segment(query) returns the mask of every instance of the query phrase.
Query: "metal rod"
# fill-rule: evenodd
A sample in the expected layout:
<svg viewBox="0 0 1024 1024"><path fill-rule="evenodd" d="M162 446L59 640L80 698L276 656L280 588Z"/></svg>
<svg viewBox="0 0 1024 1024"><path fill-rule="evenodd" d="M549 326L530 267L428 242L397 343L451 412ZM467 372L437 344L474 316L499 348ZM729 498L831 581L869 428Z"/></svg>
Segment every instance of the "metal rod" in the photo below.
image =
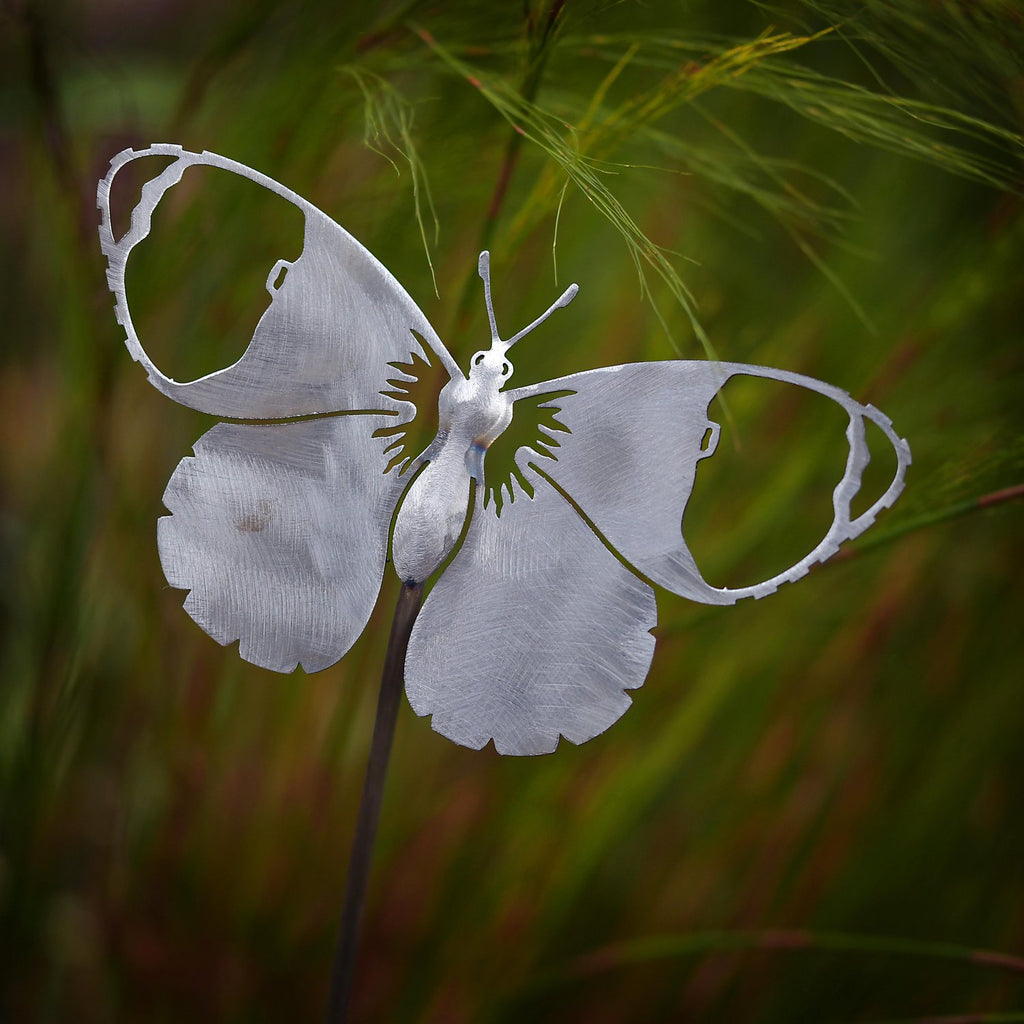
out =
<svg viewBox="0 0 1024 1024"><path fill-rule="evenodd" d="M410 635L422 601L423 584L404 584L396 608L386 654L371 746L350 859L338 942L335 953L331 989L326 1018L327 1024L344 1024L347 1018L367 886L380 813L389 758L403 683L405 658Z"/></svg>

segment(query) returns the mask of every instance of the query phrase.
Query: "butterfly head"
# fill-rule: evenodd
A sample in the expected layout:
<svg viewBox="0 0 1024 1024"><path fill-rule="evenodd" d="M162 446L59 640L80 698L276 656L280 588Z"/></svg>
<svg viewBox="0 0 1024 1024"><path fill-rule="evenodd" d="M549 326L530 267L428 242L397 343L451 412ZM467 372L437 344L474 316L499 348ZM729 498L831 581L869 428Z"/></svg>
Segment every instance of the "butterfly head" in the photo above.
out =
<svg viewBox="0 0 1024 1024"><path fill-rule="evenodd" d="M578 286L574 283L538 318L511 338L503 341L498 334L492 299L489 266L489 252L485 250L479 255L478 272L484 284L485 299L491 334L491 346L489 350L476 352L472 357L470 373L471 377L489 377L500 383L508 379L511 375L513 367L507 356L508 349L542 323L557 309L567 306L577 294Z"/></svg>
<svg viewBox="0 0 1024 1024"><path fill-rule="evenodd" d="M511 363L506 357L507 346L501 341L493 344L489 350L479 351L474 354L471 361L471 376L478 377L486 376L496 378L502 381L507 380L511 375L513 368Z"/></svg>

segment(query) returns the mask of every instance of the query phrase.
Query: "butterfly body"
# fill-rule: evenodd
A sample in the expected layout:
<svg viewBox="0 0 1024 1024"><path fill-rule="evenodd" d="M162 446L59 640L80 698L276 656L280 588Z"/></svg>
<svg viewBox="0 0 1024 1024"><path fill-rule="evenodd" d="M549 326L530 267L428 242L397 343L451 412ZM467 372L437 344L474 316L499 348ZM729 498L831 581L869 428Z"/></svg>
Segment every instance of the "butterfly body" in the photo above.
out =
<svg viewBox="0 0 1024 1024"><path fill-rule="evenodd" d="M513 344L575 296L578 286L572 285L541 317L507 342L498 337L490 291L489 253L482 253L478 268L483 278L492 336L492 346L473 355L468 377L454 376L439 394L439 432L429 447L415 462L427 464L412 483L399 508L392 543L394 568L404 583L425 583L450 553L462 531L469 505L470 481L484 487L484 457L489 446L506 430L513 418L514 394L503 389L514 369L506 354Z"/></svg>
<svg viewBox="0 0 1024 1024"><path fill-rule="evenodd" d="M170 513L158 521L158 550L169 584L189 592L184 609L220 644L238 642L242 658L278 672L324 669L342 657L361 634L377 599L389 551L403 583L435 579L412 630L405 665L406 692L413 710L449 739L477 749L492 741L499 754L534 754L553 751L562 737L580 744L608 728L630 705L629 691L643 685L654 652L655 584L685 598L719 606L766 595L802 576L871 524L901 493L911 451L884 414L832 385L789 371L736 363L674 360L605 367L511 389L508 349L576 295L573 284L543 315L506 342L497 335L487 255L479 257L491 332L491 348L475 353L465 375L401 284L351 235L302 197L254 170L224 157L162 145L118 154L98 189L101 243L127 347L161 392L194 409L245 422L220 423L201 437L171 476L163 500ZM145 353L129 313L124 273L131 250L146 236L159 199L195 164L246 177L296 206L305 218L305 246L282 279L275 264L268 280L270 304L237 363L192 382L167 378ZM719 428L707 412L717 392L734 374L764 378L818 392L841 406L848 416L846 468L833 493L833 522L820 542L796 564L766 580L742 588L717 588L705 581L683 538L684 515L698 465L715 451ZM434 355L450 378L439 395L437 435L422 453L407 461L393 459L394 433L404 431L417 409L388 389L400 367ZM516 449L511 479L485 482L485 456L525 399L550 416L533 442ZM142 188L128 231L115 238L108 202L114 175L128 162L148 155L174 159ZM882 431L896 454L894 478L882 495L856 516L851 507L870 456L865 434L868 421Z"/></svg>
<svg viewBox="0 0 1024 1024"><path fill-rule="evenodd" d="M450 553L462 531L469 506L470 486L473 480L483 485L484 457L487 448L511 423L513 402L499 390L511 372L511 364L492 355L493 350L475 355L468 377L453 378L442 389L438 402L439 431L430 445L415 462L427 463L410 486L399 508L392 541L394 567L404 583L423 583L432 575Z"/></svg>
<svg viewBox="0 0 1024 1024"><path fill-rule="evenodd" d="M449 436L441 441L436 452L410 485L398 510L392 541L392 556L396 573L405 583L422 583L430 577L452 550L462 531L468 511L472 476L467 464L467 449Z"/></svg>

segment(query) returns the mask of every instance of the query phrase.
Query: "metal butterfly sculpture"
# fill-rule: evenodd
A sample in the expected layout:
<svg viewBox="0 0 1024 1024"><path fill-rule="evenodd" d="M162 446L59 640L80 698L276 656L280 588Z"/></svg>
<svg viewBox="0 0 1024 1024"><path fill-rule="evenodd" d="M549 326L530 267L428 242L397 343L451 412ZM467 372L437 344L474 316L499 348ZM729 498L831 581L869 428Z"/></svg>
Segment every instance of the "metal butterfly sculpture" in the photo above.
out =
<svg viewBox="0 0 1024 1024"><path fill-rule="evenodd" d="M444 562L461 536L475 487L472 517L461 546L430 592L414 625L404 669L408 699L418 715L431 715L433 728L461 745L523 755L554 751L561 735L579 744L608 729L632 703L626 692L642 685L653 657L656 604L650 581L691 600L718 605L770 594L863 532L900 494L911 453L886 416L827 383L787 371L728 362L678 361L636 363L591 370L519 388L508 387L511 347L576 295L573 284L541 317L506 341L499 337L492 305L487 252L479 256L492 340L463 373L425 317L393 276L351 235L299 195L240 163L215 155L158 145L117 155L98 187L101 243L128 348L158 390L186 406L227 419L295 422L219 424L203 435L173 473L162 500L172 514L158 520L158 551L169 584L190 591L183 607L221 645L238 640L242 658L278 672L322 670L343 657L361 633L376 603L391 540L393 565L404 583L423 583ZM834 519L822 541L797 564L757 585L734 589L709 586L683 540L681 524L699 461L714 453L720 426L707 417L710 400L734 374L792 383L831 398L848 413L848 460L833 497ZM240 174L295 205L304 216L304 248L295 262L277 261L266 282L272 300L238 362L190 383L175 382L157 369L140 344L128 307L124 278L129 254L150 232L152 213L166 192L197 164ZM416 379L401 370L416 358L438 360L450 378L439 396L437 436L421 454L394 466L394 429L410 423L417 410L392 385ZM558 419L531 445L518 448L513 477L497 500L485 490L487 447L509 426L517 403L529 397ZM109 208L110 184L125 164L145 156L173 157L173 162L144 185L124 236L114 239ZM864 430L868 419L882 430L896 451L897 469L887 490L860 516L850 513L869 455Z"/></svg>

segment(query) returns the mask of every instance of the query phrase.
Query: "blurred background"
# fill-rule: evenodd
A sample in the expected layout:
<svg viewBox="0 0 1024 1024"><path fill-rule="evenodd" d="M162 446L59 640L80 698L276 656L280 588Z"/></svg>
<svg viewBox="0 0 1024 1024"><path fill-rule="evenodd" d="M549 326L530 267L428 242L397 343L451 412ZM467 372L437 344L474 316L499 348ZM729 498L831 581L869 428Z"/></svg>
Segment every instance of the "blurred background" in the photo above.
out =
<svg viewBox="0 0 1024 1024"><path fill-rule="evenodd" d="M396 580L389 574L368 630L339 665L317 675L280 677L245 664L194 626L159 570L154 533L166 479L213 420L163 399L126 354L106 287L96 231L95 184L120 149L168 141L237 158L298 191L353 233L395 273L463 364L488 338L475 255L490 247L499 324L511 334L577 280L580 297L516 351L518 384L615 362L717 356L814 374L885 410L914 451L905 496L842 556L766 600L710 609L659 592L658 645L650 675L624 719L592 743L522 760L454 747L402 704L354 994L358 1021L1024 1021L1024 698L1021 589L1022 152L1024 16L1006 0L705 2L309 3L92 0L86 4L6 0L0 14L0 228L5 342L0 349L0 551L3 645L0 678L0 1018L6 1021L293 1021L321 1016ZM702 464L685 529L698 561L713 584L754 582L797 560L824 532L846 453L843 415L825 400L761 380L728 385L719 453ZM127 285L142 339L166 373L184 379L222 367L240 354L267 299L263 281L274 259L294 254L298 219L271 195L213 171L194 174L133 256ZM864 491L880 494L893 467L882 441Z"/></svg>

